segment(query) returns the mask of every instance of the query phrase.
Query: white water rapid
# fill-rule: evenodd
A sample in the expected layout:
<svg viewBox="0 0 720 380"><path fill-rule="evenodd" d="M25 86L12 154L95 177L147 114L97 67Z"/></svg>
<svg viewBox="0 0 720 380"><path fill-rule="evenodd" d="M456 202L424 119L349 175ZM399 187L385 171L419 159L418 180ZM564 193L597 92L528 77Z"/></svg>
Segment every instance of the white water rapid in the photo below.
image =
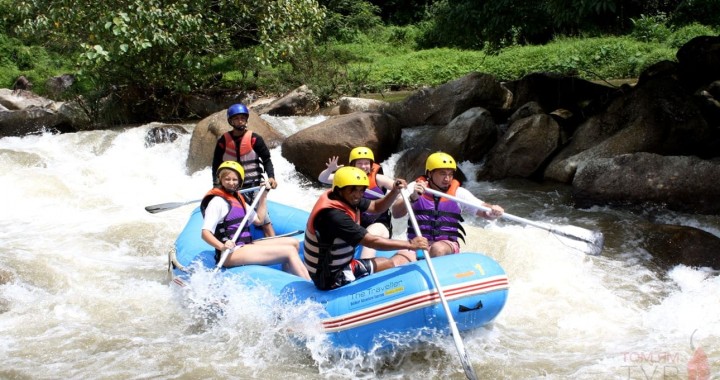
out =
<svg viewBox="0 0 720 380"><path fill-rule="evenodd" d="M146 205L199 199L212 184L209 168L188 176L184 170L190 133L173 142L146 148L143 142L150 125L126 129L0 138L0 379L375 379L464 379L464 373L451 337L439 338L415 350L399 350L392 356L339 352L322 344L322 334L302 345L287 339L273 317L280 314L303 318L312 313L312 304L301 310L287 310L260 290L237 289L229 312L213 324L203 324L186 309L167 281L167 254L195 205L155 214L144 211ZM510 292L506 306L494 323L462 336L471 362L480 379L688 379L688 364L699 349L706 354L711 376L720 376L720 276L680 265L664 273L650 268L634 241L617 239L632 223L633 214L606 209L574 210L561 202L563 195L536 189L507 191L497 184L472 182L467 185L482 198L522 217L602 229L609 237L603 256L591 257L564 246L546 232L510 223L469 220L466 251L484 252L497 260L509 274ZM268 198L309 210L321 190L296 173L277 148L272 151L279 187ZM720 219L667 213L664 219L696 226L720 236ZM286 136L322 119L269 118ZM606 214L628 223L601 222ZM383 164L391 176L395 156ZM396 223L396 232L403 233L402 223Z"/></svg>

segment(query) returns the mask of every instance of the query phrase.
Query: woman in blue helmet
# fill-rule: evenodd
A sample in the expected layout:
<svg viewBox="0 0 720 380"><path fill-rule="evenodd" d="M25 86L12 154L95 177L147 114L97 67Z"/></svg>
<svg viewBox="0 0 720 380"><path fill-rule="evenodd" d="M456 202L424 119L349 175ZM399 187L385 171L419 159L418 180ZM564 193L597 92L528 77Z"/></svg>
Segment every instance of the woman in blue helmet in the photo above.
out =
<svg viewBox="0 0 720 380"><path fill-rule="evenodd" d="M218 184L217 170L222 163L228 161L239 162L245 170L245 179L242 189L258 186L263 180L263 173L267 174L268 182L273 190L277 185L274 175L274 170L269 149L261 136L247 129L247 125L249 118L249 109L243 104L234 104L227 109L227 118L232 130L224 134L217 140L212 163L213 183ZM263 222L262 228L265 236L274 236L275 232L268 214ZM248 203L252 202L252 196L244 195Z"/></svg>

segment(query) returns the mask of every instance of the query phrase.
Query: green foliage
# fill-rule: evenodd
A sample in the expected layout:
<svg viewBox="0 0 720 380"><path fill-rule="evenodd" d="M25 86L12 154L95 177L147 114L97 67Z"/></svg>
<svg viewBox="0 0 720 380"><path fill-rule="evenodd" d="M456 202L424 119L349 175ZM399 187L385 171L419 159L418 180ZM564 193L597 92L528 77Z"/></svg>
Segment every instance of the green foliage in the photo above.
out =
<svg viewBox="0 0 720 380"><path fill-rule="evenodd" d="M501 0L487 1L465 0L437 0L429 9L426 28L419 42L421 47L455 47L469 49L483 49L496 50L516 44L543 44L558 36L588 36L617 35L625 33L634 25L636 36L644 41L658 41L667 37L670 32L665 23L664 15L672 14L677 20L687 24L689 19L683 16L694 14L689 10L710 12L715 18L709 25L720 24L720 0L703 0L683 1L679 0L645 1L603 0Z"/></svg>
<svg viewBox="0 0 720 380"><path fill-rule="evenodd" d="M636 77L648 66L664 59L673 60L676 50L660 43L643 43L627 37L605 37L601 38L568 38L556 40L546 45L528 46L511 46L491 55L477 50L472 51L446 48L439 48L408 52L382 57L366 62L357 62L352 65L369 69L368 83L371 89L376 92L390 88L415 88L426 85L435 86L475 71L493 75L502 80L515 80L533 72L552 72L581 77L590 80L605 80Z"/></svg>
<svg viewBox="0 0 720 380"><path fill-rule="evenodd" d="M610 13L609 19L615 19L611 14L616 11L615 0L550 0L546 1L526 0L501 0L480 2L472 0L441 0L434 3L429 12L428 23L424 29L424 33L419 42L422 47L436 47L447 46L477 50L485 48L495 50L516 44L534 44L548 42L556 31L572 33L582 30L594 30L600 24L589 20L595 18L602 20Z"/></svg>
<svg viewBox="0 0 720 380"><path fill-rule="evenodd" d="M16 28L27 41L44 44L56 50L76 52L81 74L90 77L92 82L146 89L169 89L187 91L201 87L205 79L207 66L211 65L213 58L231 51L234 42L239 40L261 47L255 56L264 63L280 63L296 48L310 42L322 25L323 13L314 0L282 0L262 2L249 1L205 0L187 3L169 3L158 0L122 0L95 3L79 6L75 0L21 0L16 3L16 14L23 16L23 23Z"/></svg>
<svg viewBox="0 0 720 380"><path fill-rule="evenodd" d="M714 27L720 27L720 1L716 0L686 0L681 2L674 11L671 18L674 25L686 25L694 23L697 23Z"/></svg>
<svg viewBox="0 0 720 380"><path fill-rule="evenodd" d="M327 9L323 34L323 39L344 42L353 42L370 30L382 25L382 21L378 15L380 8L366 1L350 0L319 0L320 4Z"/></svg>
<svg viewBox="0 0 720 380"><path fill-rule="evenodd" d="M65 73L71 72L72 63L66 57L50 52L39 46L25 46L17 39L0 34L0 87L7 88L11 88L18 76L23 75L33 83L33 91L39 94L45 94L45 82L50 77L59 75Z"/></svg>
<svg viewBox="0 0 720 380"><path fill-rule="evenodd" d="M306 83L321 103L325 104L343 95L357 96L366 90L367 78L370 70L368 66L359 65L353 66L347 64L354 58L348 49L337 49L334 44L325 44L318 47L305 49L297 52L291 59L288 65L280 67L278 78L282 84L290 84L294 88Z"/></svg>
<svg viewBox="0 0 720 380"><path fill-rule="evenodd" d="M647 42L665 42L671 33L670 28L666 26L667 20L667 16L663 13L652 16L642 15L637 19L630 18L633 25L633 27L631 34L632 37L640 41Z"/></svg>
<svg viewBox="0 0 720 380"><path fill-rule="evenodd" d="M702 25L697 23L692 23L692 24L681 27L671 33L667 40L668 45L673 48L678 48L680 47L692 39L699 36L711 36L720 34L720 29L715 29L709 26Z"/></svg>
<svg viewBox="0 0 720 380"><path fill-rule="evenodd" d="M381 16L384 22L389 25L409 25L421 21L425 16L426 9L435 1L432 0L370 0L371 3L375 4L381 8Z"/></svg>
<svg viewBox="0 0 720 380"><path fill-rule="evenodd" d="M636 13L640 10L657 10L677 0L629 3L625 9L634 28L627 37L611 37L602 33L620 18L617 0L501 0L489 2L439 0L430 9L433 18L409 26L381 26L377 8L370 1L320 0L322 10L316 0L277 0L262 2L243 0L200 0L190 5L156 0L121 0L84 7L71 0L0 0L1 23L11 35L0 35L0 82L9 86L19 74L27 75L40 91L48 77L80 70L77 90L88 97L109 97L111 88L135 89L133 100L151 98L169 91L189 91L215 86L281 93L306 83L324 103L345 95L438 85L475 71L491 74L502 80L514 80L533 72L556 72L598 81L637 77L646 67L664 59L673 60L678 47L696 36L717 34L717 29L699 24L680 25L679 18L658 12ZM433 1L395 0L391 4L429 5ZM218 72L223 74L221 82L206 80ZM575 37L549 38L560 31ZM99 110L97 101L87 106Z"/></svg>

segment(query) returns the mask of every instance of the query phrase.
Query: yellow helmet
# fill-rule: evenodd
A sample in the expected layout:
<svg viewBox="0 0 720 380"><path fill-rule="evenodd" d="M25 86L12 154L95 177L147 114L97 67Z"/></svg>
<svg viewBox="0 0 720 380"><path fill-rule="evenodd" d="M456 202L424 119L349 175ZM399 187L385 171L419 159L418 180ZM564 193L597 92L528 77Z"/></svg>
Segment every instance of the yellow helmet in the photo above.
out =
<svg viewBox="0 0 720 380"><path fill-rule="evenodd" d="M356 167L349 166L345 166L340 168L334 173L333 182L333 188L343 188L347 186L362 186L369 187L369 180L367 174L363 170Z"/></svg>
<svg viewBox="0 0 720 380"><path fill-rule="evenodd" d="M361 159L368 159L375 162L374 155L371 149L367 147L357 147L352 149L349 155L348 162L352 163L354 160Z"/></svg>
<svg viewBox="0 0 720 380"><path fill-rule="evenodd" d="M225 168L233 170L238 173L240 181L241 183L242 181L243 183L245 174L244 169L241 164L235 161L224 161L218 168L216 174L219 176L220 171Z"/></svg>
<svg viewBox="0 0 720 380"><path fill-rule="evenodd" d="M457 170L457 166L455 161L452 156L446 153L442 152L437 152L432 154L427 158L426 163L426 171L430 171L438 169L448 169Z"/></svg>

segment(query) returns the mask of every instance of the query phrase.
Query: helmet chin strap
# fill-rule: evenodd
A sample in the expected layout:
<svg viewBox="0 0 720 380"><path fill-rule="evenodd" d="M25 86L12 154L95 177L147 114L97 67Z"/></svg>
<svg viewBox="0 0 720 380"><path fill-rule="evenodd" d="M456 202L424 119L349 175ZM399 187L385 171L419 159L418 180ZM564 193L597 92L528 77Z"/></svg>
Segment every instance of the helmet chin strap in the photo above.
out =
<svg viewBox="0 0 720 380"><path fill-rule="evenodd" d="M443 187L437 184L433 179L429 172L425 174L427 175L425 176L429 179L429 183L433 185L440 190L441 190L444 192L448 190L449 186L445 187Z"/></svg>

